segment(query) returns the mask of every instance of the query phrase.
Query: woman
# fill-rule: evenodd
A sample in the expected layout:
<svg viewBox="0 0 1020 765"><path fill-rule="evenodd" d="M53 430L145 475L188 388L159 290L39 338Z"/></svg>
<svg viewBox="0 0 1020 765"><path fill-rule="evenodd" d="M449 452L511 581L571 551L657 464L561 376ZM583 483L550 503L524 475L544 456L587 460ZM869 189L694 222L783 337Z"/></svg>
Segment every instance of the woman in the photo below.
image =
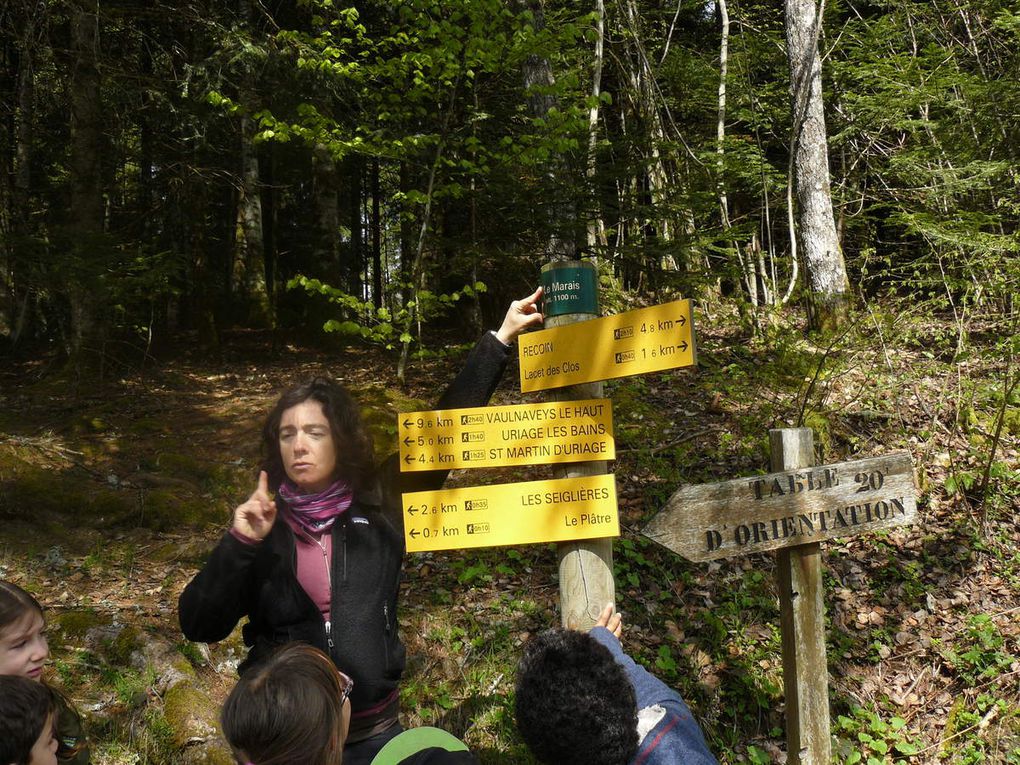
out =
<svg viewBox="0 0 1020 765"><path fill-rule="evenodd" d="M401 493L440 488L447 471L401 474L396 454L376 470L371 445L354 402L339 384L321 377L285 392L267 418L263 433L264 464L254 493L234 511L232 526L180 597L179 614L183 633L190 641L215 642L227 637L242 617L248 617L242 635L250 653L238 669L242 674L280 645L297 640L318 647L354 678L351 724L343 760L350 765L370 762L375 753L402 730L398 721L398 685L405 663L405 651L397 632L396 605L404 546ZM436 404L438 410L486 405L506 366L510 344L524 329L541 324L541 289L511 305L499 330L485 334L470 354L463 369Z"/></svg>

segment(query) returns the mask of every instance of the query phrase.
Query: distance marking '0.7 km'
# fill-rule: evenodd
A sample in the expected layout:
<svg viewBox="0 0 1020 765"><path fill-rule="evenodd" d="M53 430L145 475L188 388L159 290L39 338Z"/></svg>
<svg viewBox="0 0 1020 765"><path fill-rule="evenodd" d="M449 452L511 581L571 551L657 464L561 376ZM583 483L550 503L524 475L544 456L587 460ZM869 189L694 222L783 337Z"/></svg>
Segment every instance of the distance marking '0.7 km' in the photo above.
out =
<svg viewBox="0 0 1020 765"><path fill-rule="evenodd" d="M915 487L910 453L903 451L884 456L737 479L719 483L683 487L672 496L665 507L641 530L644 535L692 561L703 561L821 541L911 523L916 515Z"/></svg>
<svg viewBox="0 0 1020 765"><path fill-rule="evenodd" d="M405 472L574 462L615 459L615 443L613 433L612 406L610 399L585 400L414 412L398 415L398 430L401 470Z"/></svg>
<svg viewBox="0 0 1020 765"><path fill-rule="evenodd" d="M414 552L555 542L620 536L615 480L612 474L602 475L408 493L403 494L404 529L407 552Z"/></svg>
<svg viewBox="0 0 1020 765"><path fill-rule="evenodd" d="M693 365L696 361L690 300L683 300L524 334L518 337L521 392L531 392Z"/></svg>

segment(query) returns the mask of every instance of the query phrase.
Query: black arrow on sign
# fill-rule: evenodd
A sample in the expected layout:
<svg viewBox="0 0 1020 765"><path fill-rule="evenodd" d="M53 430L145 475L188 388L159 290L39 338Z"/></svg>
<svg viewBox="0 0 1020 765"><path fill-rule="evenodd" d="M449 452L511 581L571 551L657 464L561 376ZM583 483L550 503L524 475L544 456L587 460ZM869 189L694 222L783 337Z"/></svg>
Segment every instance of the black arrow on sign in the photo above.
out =
<svg viewBox="0 0 1020 765"><path fill-rule="evenodd" d="M414 456L413 458L409 453L408 455L406 455L404 459L405 463L409 463L414 460Z"/></svg>
<svg viewBox="0 0 1020 765"><path fill-rule="evenodd" d="M409 533L409 535L413 538L417 538L420 534L420 532L415 529L412 529Z"/></svg>
<svg viewBox="0 0 1020 765"><path fill-rule="evenodd" d="M678 318L677 323L681 326L685 326L686 322L687 321L686 316L682 315Z"/></svg>
<svg viewBox="0 0 1020 765"><path fill-rule="evenodd" d="M406 512L412 515L415 515L418 511L418 510L414 505L407 507Z"/></svg>
<svg viewBox="0 0 1020 765"><path fill-rule="evenodd" d="M687 342L682 340L679 346L684 353L688 348L689 347Z"/></svg>
<svg viewBox="0 0 1020 765"><path fill-rule="evenodd" d="M409 420L404 420L403 424L405 428L409 428L413 423L413 422Z"/></svg>
<svg viewBox="0 0 1020 765"><path fill-rule="evenodd" d="M409 447L413 442L413 440L406 436L403 442L405 446Z"/></svg>

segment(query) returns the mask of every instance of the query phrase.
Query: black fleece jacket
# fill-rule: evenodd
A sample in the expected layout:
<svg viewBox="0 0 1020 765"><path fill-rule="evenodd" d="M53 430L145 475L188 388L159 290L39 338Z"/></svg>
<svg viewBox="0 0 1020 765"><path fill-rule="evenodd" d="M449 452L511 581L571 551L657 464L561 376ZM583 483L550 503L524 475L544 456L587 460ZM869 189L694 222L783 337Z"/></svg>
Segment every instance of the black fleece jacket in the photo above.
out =
<svg viewBox="0 0 1020 765"><path fill-rule="evenodd" d="M243 639L250 652L238 669L241 674L280 645L294 640L306 642L327 652L337 666L355 680L351 710L356 713L379 704L395 690L405 665L405 650L398 634L396 607L404 548L402 492L439 489L449 471L400 474L397 455L392 455L380 466L376 490L356 496L351 507L333 526L331 628L328 634L320 611L300 585L295 574L296 551L293 531L278 517L266 539L250 546L225 533L208 560L179 596L179 620L186 639L203 643L224 640L244 616ZM509 351L492 333L486 333L472 350L462 370L436 404L437 409L483 406L488 402L505 369Z"/></svg>

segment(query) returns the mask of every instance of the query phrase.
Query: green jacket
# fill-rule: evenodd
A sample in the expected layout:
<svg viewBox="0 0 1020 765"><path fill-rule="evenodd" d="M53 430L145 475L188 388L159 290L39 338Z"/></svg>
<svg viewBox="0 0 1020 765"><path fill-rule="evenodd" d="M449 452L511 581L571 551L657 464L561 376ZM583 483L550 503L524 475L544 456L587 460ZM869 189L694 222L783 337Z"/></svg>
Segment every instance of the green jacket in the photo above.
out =
<svg viewBox="0 0 1020 765"><path fill-rule="evenodd" d="M56 755L59 762L74 765L90 765L90 752L89 745L80 716L63 695L53 691L56 707L55 713L58 747Z"/></svg>
<svg viewBox="0 0 1020 765"><path fill-rule="evenodd" d="M469 751L466 745L448 732L432 727L420 727L406 730L392 739L383 747L372 761L371 765L477 765L478 761Z"/></svg>

